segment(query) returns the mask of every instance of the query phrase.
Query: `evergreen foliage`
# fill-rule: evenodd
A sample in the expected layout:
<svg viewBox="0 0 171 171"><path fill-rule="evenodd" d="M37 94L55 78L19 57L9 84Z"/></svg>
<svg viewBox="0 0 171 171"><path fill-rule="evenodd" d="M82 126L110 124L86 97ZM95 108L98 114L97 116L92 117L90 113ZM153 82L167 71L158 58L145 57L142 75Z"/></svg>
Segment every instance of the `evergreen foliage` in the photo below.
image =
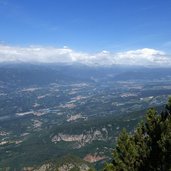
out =
<svg viewBox="0 0 171 171"><path fill-rule="evenodd" d="M164 171L171 170L171 99L170 97L167 105L166 105L164 110L159 115L155 109L149 109L147 113L145 121L140 123L134 132L134 133L130 134L125 130L123 130L118 139L116 147L113 152L113 159L112 163L106 165L103 171Z"/></svg>

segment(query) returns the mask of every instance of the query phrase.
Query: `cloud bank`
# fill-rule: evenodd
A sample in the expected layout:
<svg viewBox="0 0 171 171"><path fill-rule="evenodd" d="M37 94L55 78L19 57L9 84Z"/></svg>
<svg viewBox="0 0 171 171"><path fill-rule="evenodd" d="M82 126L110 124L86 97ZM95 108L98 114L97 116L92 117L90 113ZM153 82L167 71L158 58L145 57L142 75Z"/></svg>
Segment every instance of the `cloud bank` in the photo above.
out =
<svg viewBox="0 0 171 171"><path fill-rule="evenodd" d="M113 65L117 64L122 65L135 65L146 66L150 65L155 66L171 66L171 55L165 53L165 52L154 49L146 48L134 50L126 51L115 53L107 51L102 51L97 53L91 54L90 53L78 52L70 48L66 47L62 48L48 47L39 47L33 46L25 47L21 47L5 45L0 45L0 63L7 62L12 62L45 63L76 63L76 62L88 65Z"/></svg>

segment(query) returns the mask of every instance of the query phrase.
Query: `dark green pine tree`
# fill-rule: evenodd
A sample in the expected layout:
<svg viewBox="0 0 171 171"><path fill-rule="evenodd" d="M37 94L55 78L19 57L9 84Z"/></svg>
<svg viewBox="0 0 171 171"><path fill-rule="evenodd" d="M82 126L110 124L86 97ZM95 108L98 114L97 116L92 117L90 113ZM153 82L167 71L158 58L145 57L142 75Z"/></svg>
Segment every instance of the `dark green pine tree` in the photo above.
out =
<svg viewBox="0 0 171 171"><path fill-rule="evenodd" d="M132 134L127 133L126 130L123 130L118 139L116 147L113 153L113 159L112 163L106 165L103 171L164 171L171 170L171 99L170 97L168 103L166 106L164 111L159 114L157 112L155 109L148 110L145 121L139 124L134 133Z"/></svg>

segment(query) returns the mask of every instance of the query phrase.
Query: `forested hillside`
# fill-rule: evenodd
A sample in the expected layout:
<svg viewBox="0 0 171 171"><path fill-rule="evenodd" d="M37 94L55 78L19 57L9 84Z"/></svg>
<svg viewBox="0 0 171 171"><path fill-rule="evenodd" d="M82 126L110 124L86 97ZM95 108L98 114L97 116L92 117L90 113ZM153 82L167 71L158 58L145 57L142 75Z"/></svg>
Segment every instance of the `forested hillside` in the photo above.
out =
<svg viewBox="0 0 171 171"><path fill-rule="evenodd" d="M116 147L113 152L113 158L112 162L106 165L104 171L148 171L164 171L171 170L171 97L164 109L159 115L156 110L152 108L148 110L145 121L140 123L133 133L129 133L125 130L123 130L118 139Z"/></svg>

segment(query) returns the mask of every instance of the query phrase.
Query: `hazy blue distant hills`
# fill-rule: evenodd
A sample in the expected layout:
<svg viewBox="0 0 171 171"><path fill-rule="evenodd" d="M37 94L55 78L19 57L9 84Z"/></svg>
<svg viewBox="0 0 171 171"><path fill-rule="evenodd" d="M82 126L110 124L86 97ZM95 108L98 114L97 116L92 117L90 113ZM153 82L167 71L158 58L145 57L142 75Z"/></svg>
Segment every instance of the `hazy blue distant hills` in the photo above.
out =
<svg viewBox="0 0 171 171"><path fill-rule="evenodd" d="M31 85L38 84L48 84L54 82L61 82L66 81L73 82L86 81L95 82L98 78L98 80L105 81L106 79L111 80L120 81L129 80L133 80L162 79L162 77L171 77L171 68L156 68L134 67L119 66L105 67L93 67L80 64L75 65L55 64L0 64L0 81L13 84L19 86Z"/></svg>

